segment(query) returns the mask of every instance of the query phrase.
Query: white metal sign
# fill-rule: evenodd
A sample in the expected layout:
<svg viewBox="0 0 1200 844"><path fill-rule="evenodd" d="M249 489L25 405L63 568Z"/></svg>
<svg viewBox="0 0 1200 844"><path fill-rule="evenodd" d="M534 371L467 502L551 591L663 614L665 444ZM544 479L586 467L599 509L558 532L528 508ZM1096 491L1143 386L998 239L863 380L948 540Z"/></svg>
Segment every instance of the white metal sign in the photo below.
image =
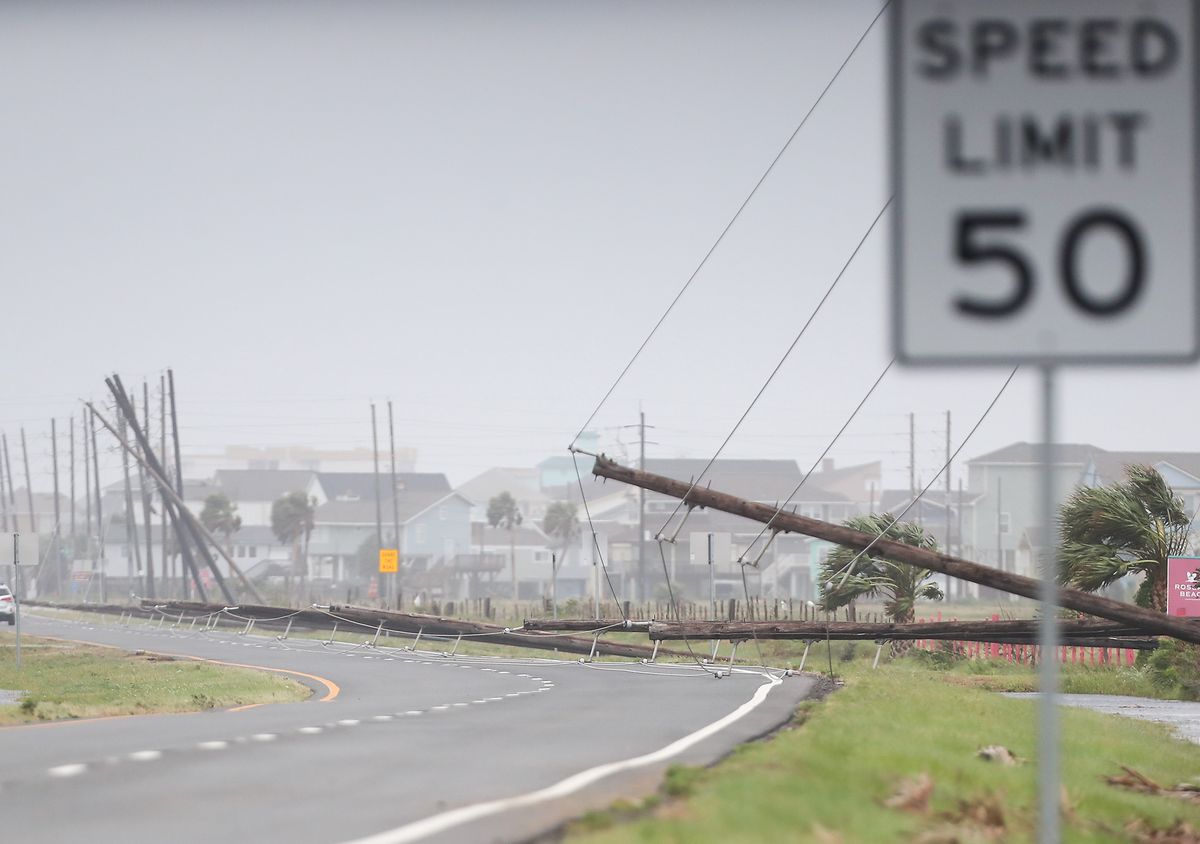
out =
<svg viewBox="0 0 1200 844"><path fill-rule="evenodd" d="M899 358L913 364L981 363L1162 362L1195 360L1200 332L1195 209L1197 190L1194 8L1190 0L1049 0L999 3L989 0L898 0L892 22L893 170L896 186L893 336Z"/></svg>

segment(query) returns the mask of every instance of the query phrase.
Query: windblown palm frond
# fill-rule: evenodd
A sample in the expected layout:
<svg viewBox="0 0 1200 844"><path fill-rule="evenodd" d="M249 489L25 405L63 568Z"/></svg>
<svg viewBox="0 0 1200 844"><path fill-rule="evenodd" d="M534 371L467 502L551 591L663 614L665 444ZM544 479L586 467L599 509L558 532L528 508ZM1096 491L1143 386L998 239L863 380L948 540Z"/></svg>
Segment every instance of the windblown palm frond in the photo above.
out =
<svg viewBox="0 0 1200 844"><path fill-rule="evenodd" d="M897 622L911 621L915 616L915 603L918 598L940 600L944 597L941 589L930 580L932 571L890 560L872 553L860 556L846 575L847 568L859 552L854 548L839 546L829 553L821 567L821 607L829 612L844 606L859 597L883 597L886 614ZM843 522L845 526L873 536L881 536L913 546L933 551L937 550L936 540L915 523L896 522L890 513L853 517Z"/></svg>
<svg viewBox="0 0 1200 844"><path fill-rule="evenodd" d="M1165 569L1168 556L1187 554L1190 543L1190 521L1182 503L1159 472L1148 465L1126 466L1126 480L1104 487L1084 487L1076 489L1061 507L1059 517L1060 548L1058 552L1058 576L1062 583L1087 591L1102 589L1130 574L1144 573L1146 589L1139 593L1139 602L1165 611Z"/></svg>

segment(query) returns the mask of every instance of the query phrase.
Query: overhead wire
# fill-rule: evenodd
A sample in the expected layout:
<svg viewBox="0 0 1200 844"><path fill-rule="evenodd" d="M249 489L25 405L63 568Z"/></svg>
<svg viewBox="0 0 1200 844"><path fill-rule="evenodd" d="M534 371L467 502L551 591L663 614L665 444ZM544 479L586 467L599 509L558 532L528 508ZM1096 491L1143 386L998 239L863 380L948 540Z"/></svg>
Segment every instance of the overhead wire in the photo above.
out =
<svg viewBox="0 0 1200 844"><path fill-rule="evenodd" d="M889 196L864 233L803 325L746 408L702 470L691 482L689 488L658 531L659 536L663 534L666 528L687 500L687 496L696 488L762 397L799 343L836 288L850 266L893 201L894 196Z"/></svg>
<svg viewBox="0 0 1200 844"><path fill-rule="evenodd" d="M710 247L631 357L572 439L569 448L573 447L603 407L680 300L698 276L789 148L889 5L892 0L887 0L875 15L814 101Z"/></svg>
<svg viewBox="0 0 1200 844"><path fill-rule="evenodd" d="M839 574L843 574L838 587L843 585L850 575L856 562L882 539L886 538L887 534L923 497L957 458L959 454L986 419L1013 380L1020 367L1015 365L997 392L979 418L942 467L923 488L904 508L880 534L876 536L843 567L826 578L823 585L827 585Z"/></svg>

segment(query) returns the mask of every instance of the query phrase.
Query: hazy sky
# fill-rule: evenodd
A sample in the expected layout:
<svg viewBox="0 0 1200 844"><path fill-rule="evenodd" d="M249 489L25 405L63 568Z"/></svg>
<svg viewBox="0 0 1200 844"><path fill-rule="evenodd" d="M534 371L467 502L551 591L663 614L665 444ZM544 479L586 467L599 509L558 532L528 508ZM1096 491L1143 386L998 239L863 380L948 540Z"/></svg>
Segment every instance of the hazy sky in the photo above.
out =
<svg viewBox="0 0 1200 844"><path fill-rule="evenodd" d="M489 465L528 465L565 447L880 7L879 2L303 3L10 3L0 6L0 92L7 118L0 142L5 168L0 260L9 293L3 343L6 361L0 423L11 444L24 424L40 469L34 485L48 490L48 417L78 413L78 397L103 397L103 377L115 369L130 383L175 367L185 448L223 444L370 445L369 400L397 402L398 441L420 449L419 468L463 480ZM730 235L595 421L608 450L631 441L640 404L653 425L651 455L708 457L755 393L886 199L885 19L877 25ZM870 239L727 454L813 459L890 358L886 225ZM1192 432L1197 379L1192 369L1073 371L1062 377L1062 438L1117 449L1200 449ZM917 412L920 472L927 477L941 465L943 411L952 410L956 441L974 423L1006 375L995 370L892 372L833 454L842 463L884 458L892 480L906 484L907 412ZM1036 437L1036 381L1023 372L965 451L969 454Z"/></svg>

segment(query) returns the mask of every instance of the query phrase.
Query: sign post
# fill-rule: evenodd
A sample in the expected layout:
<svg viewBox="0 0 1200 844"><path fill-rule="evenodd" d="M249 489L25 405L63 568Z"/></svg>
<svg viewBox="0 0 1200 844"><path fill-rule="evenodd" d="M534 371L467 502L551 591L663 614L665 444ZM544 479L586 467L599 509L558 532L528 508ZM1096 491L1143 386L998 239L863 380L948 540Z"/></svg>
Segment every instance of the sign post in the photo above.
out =
<svg viewBox="0 0 1200 844"><path fill-rule="evenodd" d="M1041 373L1042 432L1040 509L1044 528L1052 538L1056 521L1054 478L1056 368L1070 364L1184 363L1196 360L1200 333L1196 232L1197 158L1195 63L1197 15L1190 0L1161 0L1149 6L1114 0L1054 0L1000 5L986 0L898 0L891 20L892 162L895 195L892 326L896 357L909 365L1036 365ZM1058 684L1055 541L1051 539L1042 571L1039 733L1039 836L1043 844L1060 840L1056 693Z"/></svg>

